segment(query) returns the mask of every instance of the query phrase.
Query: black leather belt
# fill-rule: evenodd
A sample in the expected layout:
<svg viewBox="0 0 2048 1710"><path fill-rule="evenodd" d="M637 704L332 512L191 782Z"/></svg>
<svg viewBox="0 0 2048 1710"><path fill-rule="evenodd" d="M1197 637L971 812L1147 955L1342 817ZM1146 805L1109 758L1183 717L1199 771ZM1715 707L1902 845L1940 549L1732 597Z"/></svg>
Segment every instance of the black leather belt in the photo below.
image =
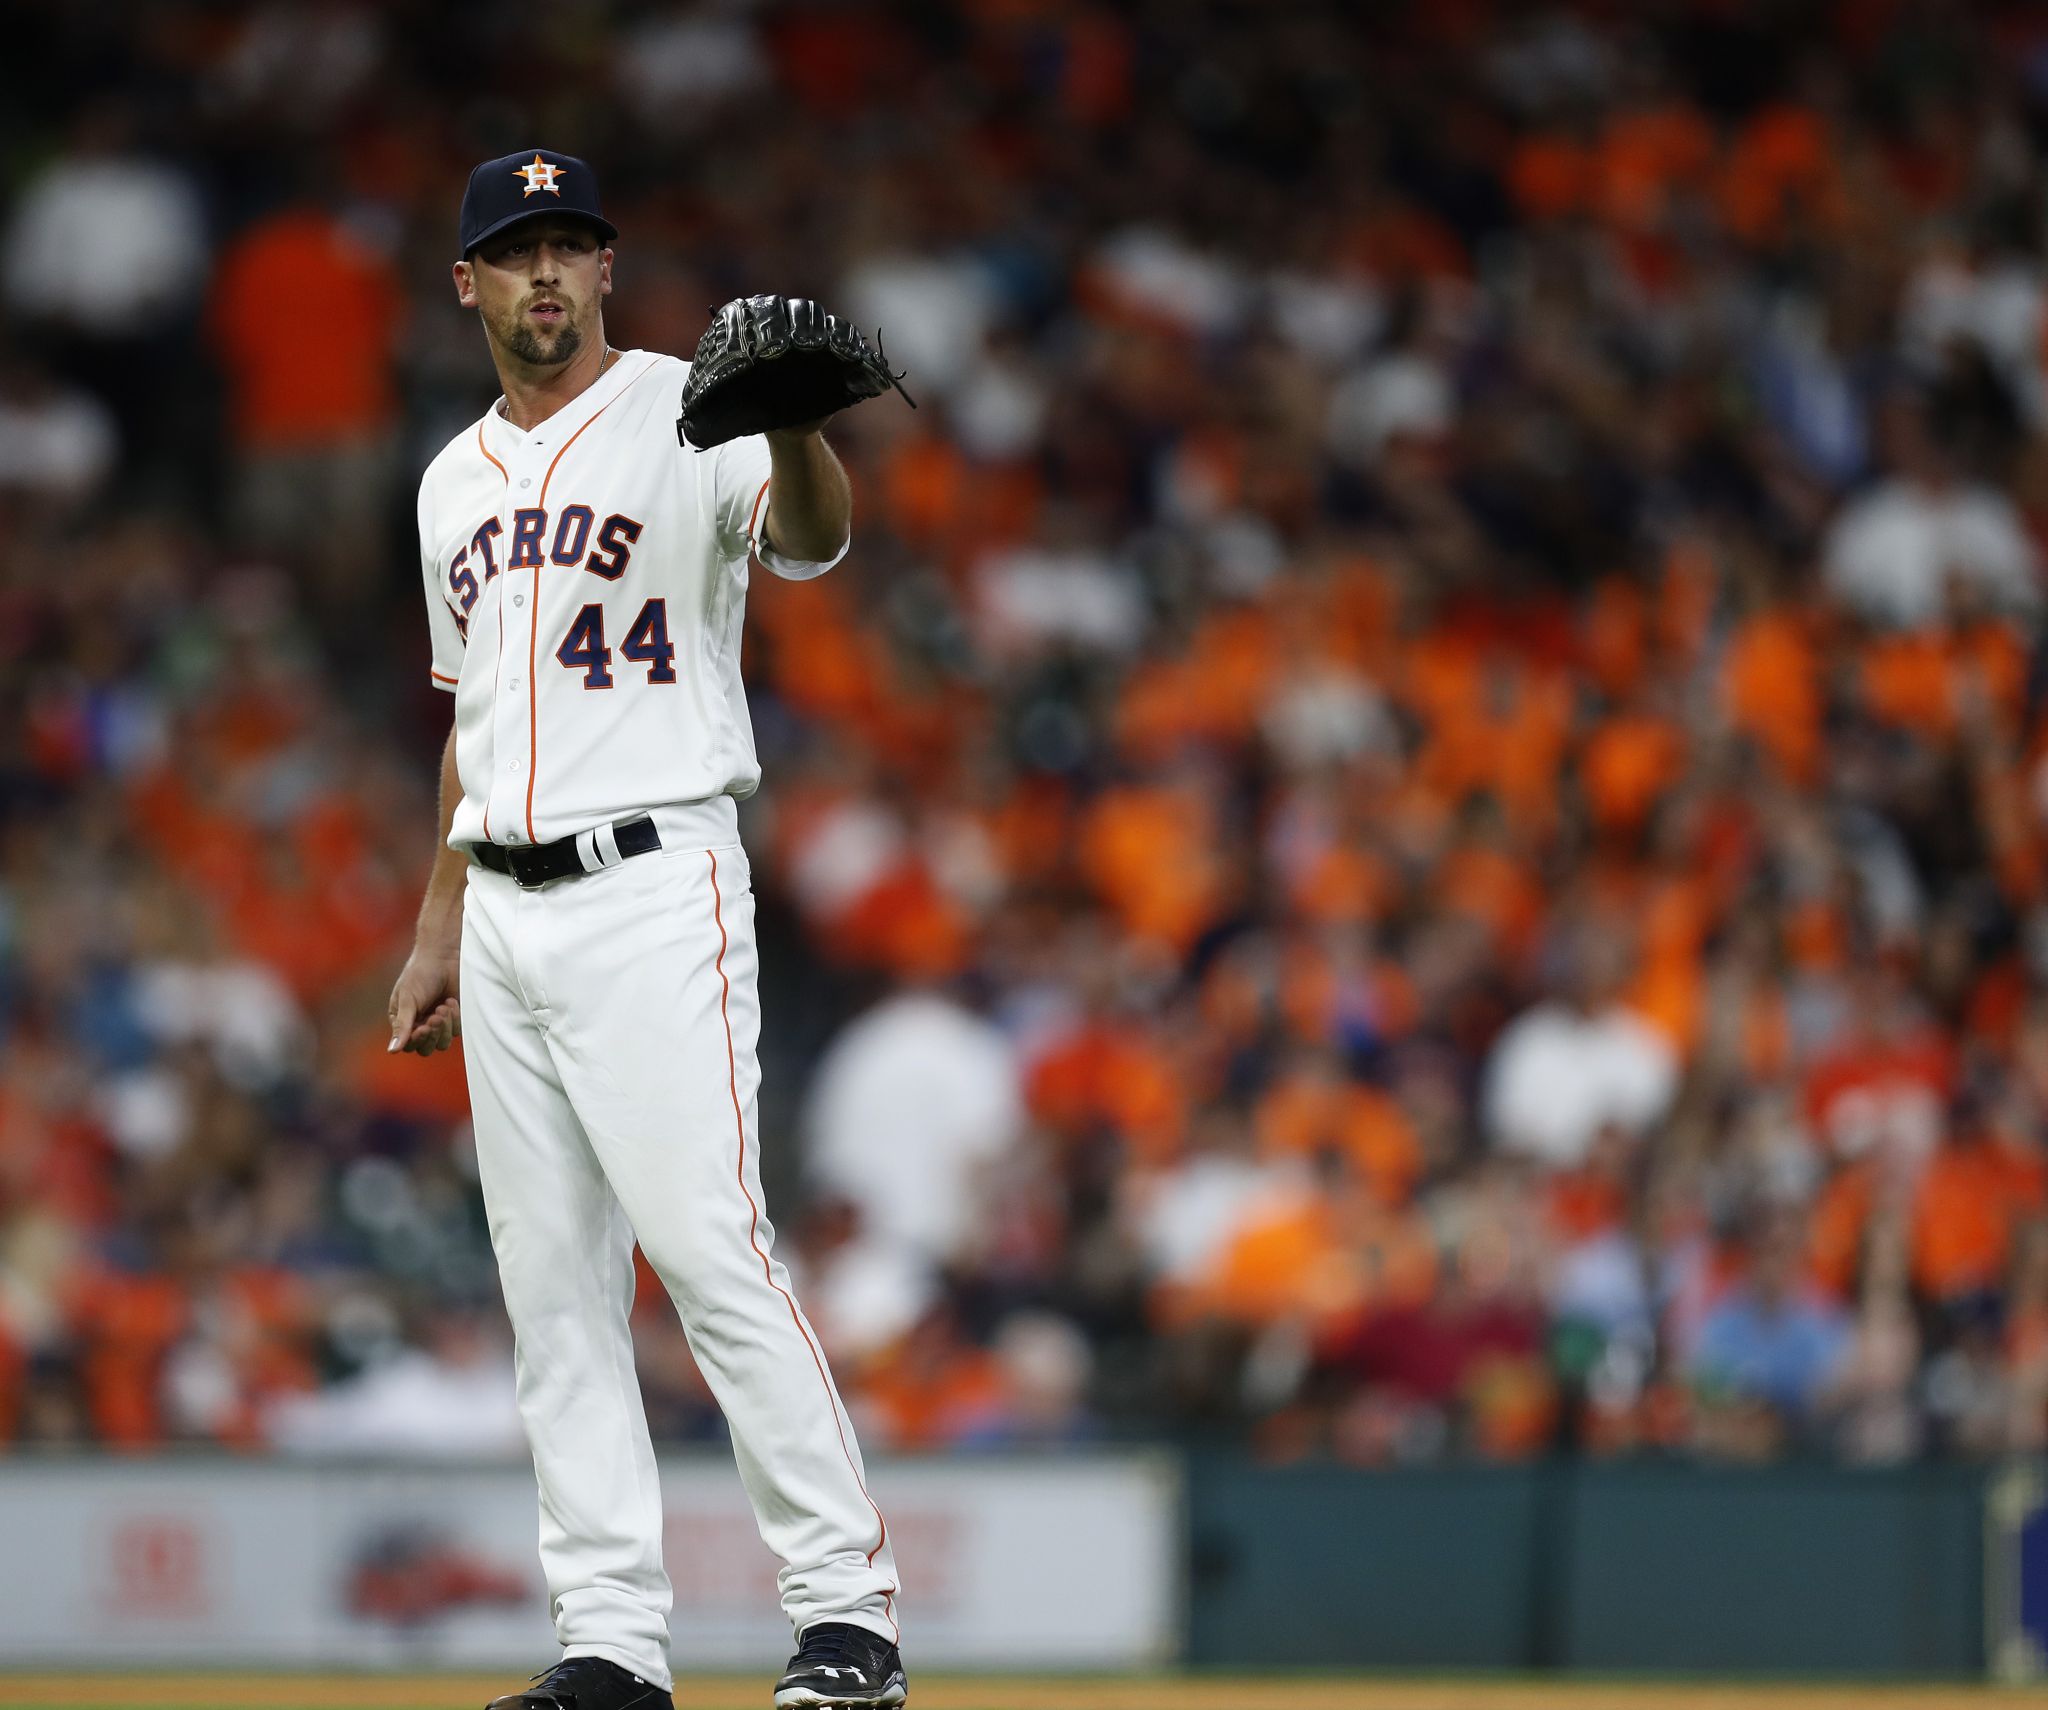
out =
<svg viewBox="0 0 2048 1710"><path fill-rule="evenodd" d="M482 866L513 879L524 888L534 888L556 879L598 871L636 855L657 851L662 845L652 818L642 815L572 837L532 846L506 846L484 841L471 846L471 854ZM616 846L617 859L607 859L605 833Z"/></svg>

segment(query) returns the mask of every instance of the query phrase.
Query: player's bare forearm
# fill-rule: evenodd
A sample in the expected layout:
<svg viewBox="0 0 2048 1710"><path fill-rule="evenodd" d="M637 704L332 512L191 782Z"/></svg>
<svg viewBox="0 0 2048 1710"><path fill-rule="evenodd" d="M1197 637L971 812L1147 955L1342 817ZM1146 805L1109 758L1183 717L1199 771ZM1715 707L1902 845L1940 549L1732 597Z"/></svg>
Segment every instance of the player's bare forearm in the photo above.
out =
<svg viewBox="0 0 2048 1710"><path fill-rule="evenodd" d="M451 945L459 942L468 858L448 845L454 814L463 796L456 764L455 735L453 727L444 746L439 781L436 857L423 901L416 929L416 938Z"/></svg>
<svg viewBox="0 0 2048 1710"><path fill-rule="evenodd" d="M391 1028L390 1051L409 1050L425 1056L444 1048L460 1035L459 984L460 936L468 857L447 845L453 817L462 795L456 768L454 731L452 727L443 755L440 779L437 852L417 921L413 950L393 989L387 1015Z"/></svg>
<svg viewBox="0 0 2048 1710"><path fill-rule="evenodd" d="M832 559L849 540L851 521L851 488L843 466L824 439L821 423L798 428L772 431L765 435L771 454L771 473L765 534L775 550L792 559L811 563Z"/></svg>

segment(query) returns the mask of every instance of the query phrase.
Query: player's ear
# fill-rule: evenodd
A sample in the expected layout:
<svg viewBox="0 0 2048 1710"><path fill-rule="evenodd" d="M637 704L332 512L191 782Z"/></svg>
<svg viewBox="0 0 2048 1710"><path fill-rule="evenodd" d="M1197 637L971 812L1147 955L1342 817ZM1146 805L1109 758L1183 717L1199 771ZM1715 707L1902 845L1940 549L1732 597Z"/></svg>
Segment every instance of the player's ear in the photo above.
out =
<svg viewBox="0 0 2048 1710"><path fill-rule="evenodd" d="M612 267L614 251L607 246L600 249L600 274L599 295L610 295L612 288Z"/></svg>
<svg viewBox="0 0 2048 1710"><path fill-rule="evenodd" d="M453 264L452 275L460 305L465 308L476 308L478 304L472 266L466 259Z"/></svg>

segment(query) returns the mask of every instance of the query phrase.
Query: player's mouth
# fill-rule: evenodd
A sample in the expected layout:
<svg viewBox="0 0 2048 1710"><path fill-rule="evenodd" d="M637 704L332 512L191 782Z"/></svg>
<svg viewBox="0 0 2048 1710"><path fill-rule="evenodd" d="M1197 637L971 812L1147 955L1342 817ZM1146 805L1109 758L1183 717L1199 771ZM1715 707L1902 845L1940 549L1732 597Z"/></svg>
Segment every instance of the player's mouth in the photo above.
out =
<svg viewBox="0 0 2048 1710"><path fill-rule="evenodd" d="M565 323L567 318L567 311L565 306L558 303L548 302L541 302L530 306L528 313L541 324L550 327L557 327Z"/></svg>

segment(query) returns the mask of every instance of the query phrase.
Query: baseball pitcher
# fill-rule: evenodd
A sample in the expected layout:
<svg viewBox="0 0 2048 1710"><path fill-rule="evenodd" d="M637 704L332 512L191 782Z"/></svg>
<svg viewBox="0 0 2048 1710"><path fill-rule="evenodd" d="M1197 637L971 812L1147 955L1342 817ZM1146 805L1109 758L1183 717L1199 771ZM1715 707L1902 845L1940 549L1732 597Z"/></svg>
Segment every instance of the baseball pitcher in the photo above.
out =
<svg viewBox="0 0 2048 1710"><path fill-rule="evenodd" d="M762 1536L783 1563L778 1583L798 1648L774 1693L777 1707L903 1705L892 1542L820 1345L776 1260L757 1167L758 1003L753 891L735 809L761 778L740 676L740 638L750 559L794 580L827 572L849 546L850 486L821 429L832 412L896 384L860 334L805 300L753 296L721 310L691 362L605 343L615 233L585 161L538 148L477 166L462 203L455 291L480 317L504 396L434 458L419 487L418 522L434 681L455 696L441 770L440 849L390 1009L391 1049L431 1054L463 1036L482 1189L516 1344L518 1396L540 1488L540 1548L563 1660L490 1710L670 1710L661 1497L628 1334L636 1239L670 1295L726 1421Z"/></svg>

